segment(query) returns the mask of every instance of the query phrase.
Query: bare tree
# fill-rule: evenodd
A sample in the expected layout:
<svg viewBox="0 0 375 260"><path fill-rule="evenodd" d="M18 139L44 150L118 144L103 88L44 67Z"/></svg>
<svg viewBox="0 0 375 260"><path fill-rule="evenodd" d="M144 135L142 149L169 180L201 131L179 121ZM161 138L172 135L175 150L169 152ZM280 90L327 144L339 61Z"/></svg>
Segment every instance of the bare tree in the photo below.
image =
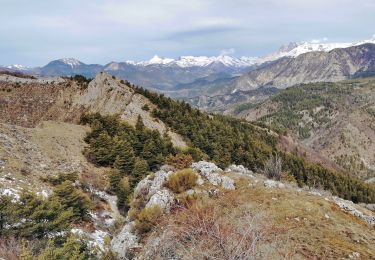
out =
<svg viewBox="0 0 375 260"><path fill-rule="evenodd" d="M282 176L282 160L276 153L276 156L275 157L272 153L269 158L265 164L264 169L263 171L266 176L271 179L280 180Z"/></svg>

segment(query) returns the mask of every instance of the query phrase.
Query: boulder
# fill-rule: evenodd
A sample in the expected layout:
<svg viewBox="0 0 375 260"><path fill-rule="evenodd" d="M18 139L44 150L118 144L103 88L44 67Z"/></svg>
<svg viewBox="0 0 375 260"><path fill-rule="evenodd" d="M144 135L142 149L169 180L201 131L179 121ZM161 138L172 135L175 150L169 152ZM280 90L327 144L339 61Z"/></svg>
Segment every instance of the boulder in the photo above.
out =
<svg viewBox="0 0 375 260"><path fill-rule="evenodd" d="M162 170L158 170L155 174L147 176L146 178L139 182L134 192L135 197L140 196L142 196L147 200L153 196L156 193L161 190L168 179L169 175L170 175L174 172L171 171L167 172Z"/></svg>
<svg viewBox="0 0 375 260"><path fill-rule="evenodd" d="M237 173L243 175L253 175L254 173L250 170L246 168L242 165L237 165L233 164L231 165L227 168L226 169L225 171L228 172L232 172Z"/></svg>
<svg viewBox="0 0 375 260"><path fill-rule="evenodd" d="M169 213L170 209L173 205L175 201L174 195L168 190L166 189L165 189L157 191L155 194L153 194L148 202L145 207L148 208L156 205L158 206L165 211Z"/></svg>
<svg viewBox="0 0 375 260"><path fill-rule="evenodd" d="M235 188L234 181L230 178L226 176L222 176L224 177L221 177L222 185L223 188L231 190L235 190Z"/></svg>
<svg viewBox="0 0 375 260"><path fill-rule="evenodd" d="M213 163L208 162L204 161L200 161L192 164L192 168L203 174L205 177L205 175L209 175L216 172L222 172L222 169L221 169Z"/></svg>
<svg viewBox="0 0 375 260"><path fill-rule="evenodd" d="M269 180L264 181L264 186L268 188L285 188L285 184L282 184L284 183L278 181L272 180L269 179Z"/></svg>
<svg viewBox="0 0 375 260"><path fill-rule="evenodd" d="M232 179L226 176L220 176L223 172L223 170L221 169L213 163L208 162L204 161L200 161L200 162L193 163L191 167L198 172L202 176L206 178L212 185L217 186L222 185L223 188L228 189L235 189L234 182Z"/></svg>

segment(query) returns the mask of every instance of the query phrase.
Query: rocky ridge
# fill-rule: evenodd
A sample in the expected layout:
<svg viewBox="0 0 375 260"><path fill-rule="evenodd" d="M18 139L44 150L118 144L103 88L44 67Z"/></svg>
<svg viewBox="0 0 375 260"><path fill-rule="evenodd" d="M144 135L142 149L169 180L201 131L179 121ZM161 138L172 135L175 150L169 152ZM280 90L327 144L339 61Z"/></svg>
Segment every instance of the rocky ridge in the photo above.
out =
<svg viewBox="0 0 375 260"><path fill-rule="evenodd" d="M371 226L375 226L375 213L351 202L336 197L325 191L319 191L308 188L298 188L295 184L282 182L268 179L261 175L256 174L241 165L232 165L223 171L213 163L204 161L192 163L191 167L199 176L196 187L190 190L186 191L186 194L198 194L201 196L214 197L221 196L226 192L231 191L235 192L239 182L247 182L248 189L255 189L263 186L271 190L276 189L299 193L307 194L318 198L322 198L333 205L337 205L341 210L356 217ZM149 175L138 184L134 192L134 198L142 197L145 201L145 208L153 206L157 206L161 208L165 214L173 214L173 210L178 204L178 196L165 186L169 176L174 173L169 166L163 166L158 172ZM120 259L148 259L154 257L155 251L161 244L162 239L153 237L151 241L138 234L135 226L135 222L128 215L124 226L120 232L112 239L111 245L112 249ZM300 221L300 217L296 217L294 221ZM330 218L327 212L326 218ZM276 197L271 199L277 200Z"/></svg>

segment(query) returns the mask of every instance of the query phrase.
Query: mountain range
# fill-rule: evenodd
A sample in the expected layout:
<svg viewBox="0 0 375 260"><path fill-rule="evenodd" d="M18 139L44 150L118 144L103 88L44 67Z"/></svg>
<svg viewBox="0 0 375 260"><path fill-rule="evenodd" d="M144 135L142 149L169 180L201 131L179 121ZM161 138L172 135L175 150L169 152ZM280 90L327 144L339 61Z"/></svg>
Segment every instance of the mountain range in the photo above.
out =
<svg viewBox="0 0 375 260"><path fill-rule="evenodd" d="M134 61L112 62L105 65L95 64L86 64L74 58L66 58L52 61L43 67L31 68L20 65L3 66L1 70L9 70L46 77L55 76L71 76L79 74L92 79L98 72L103 71L132 83L167 95L171 97L184 100L202 109L225 112L243 103L251 102L256 103L265 99L277 91L295 84L322 81L327 81L331 82L365 76L375 75L374 57L375 53L375 36L371 39L352 43L327 43L307 42L291 43L281 47L278 51L262 57L245 57L237 58L226 55L222 55L210 57L204 56L182 56L177 59L163 58L156 55L151 60L138 62Z"/></svg>
<svg viewBox="0 0 375 260"><path fill-rule="evenodd" d="M320 51L321 52L328 52L336 48L345 48L353 46L357 46L366 43L375 43L375 36L371 39L353 43L339 43L293 42L281 47L278 51L261 57L243 57L237 58L226 55L212 56L182 56L177 59L167 58L163 58L156 55L151 60L136 62L137 61L111 62L105 65L93 64L86 64L74 58L67 58L51 61L45 66L33 68L21 65L2 66L2 70L13 70L41 76L73 76L77 74L81 74L87 77L93 77L100 71L105 71L138 85L160 91L171 91L170 95L180 97L180 92L172 92L184 89L194 89L205 83L210 84L215 81L223 79L227 80L247 73L254 70L263 68L282 58L294 58L304 53ZM187 97L183 92L181 97ZM190 97L195 93L187 95Z"/></svg>

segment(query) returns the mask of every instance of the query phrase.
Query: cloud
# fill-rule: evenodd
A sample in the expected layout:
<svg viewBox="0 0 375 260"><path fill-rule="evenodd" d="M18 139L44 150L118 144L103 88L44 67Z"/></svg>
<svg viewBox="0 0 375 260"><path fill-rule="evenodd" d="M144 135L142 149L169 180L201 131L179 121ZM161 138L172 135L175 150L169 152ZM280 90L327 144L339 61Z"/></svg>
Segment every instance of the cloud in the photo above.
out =
<svg viewBox="0 0 375 260"><path fill-rule="evenodd" d="M220 55L224 56L229 55L233 55L235 53L235 49L233 48L229 48L231 49L224 49L220 51Z"/></svg>
<svg viewBox="0 0 375 260"><path fill-rule="evenodd" d="M298 42L313 39L311 42L317 43L329 41L326 37L314 39L315 35L328 35L330 41L357 41L368 38L374 33L375 21L373 0L319 0L311 1L289 0L282 1L278 0L234 0L230 1L210 0L191 0L187 1L167 0L83 0L79 1L73 0L56 1L44 0L14 0L10 1L0 0L1 5L0 12L0 39L1 64L21 63L28 65L40 65L58 56L75 56L79 59L95 62L107 62L111 60L147 59L155 53L171 57L177 57L181 55L214 55L218 53L225 53L231 48L235 49L235 54L241 56L262 56L284 44L292 41Z"/></svg>

